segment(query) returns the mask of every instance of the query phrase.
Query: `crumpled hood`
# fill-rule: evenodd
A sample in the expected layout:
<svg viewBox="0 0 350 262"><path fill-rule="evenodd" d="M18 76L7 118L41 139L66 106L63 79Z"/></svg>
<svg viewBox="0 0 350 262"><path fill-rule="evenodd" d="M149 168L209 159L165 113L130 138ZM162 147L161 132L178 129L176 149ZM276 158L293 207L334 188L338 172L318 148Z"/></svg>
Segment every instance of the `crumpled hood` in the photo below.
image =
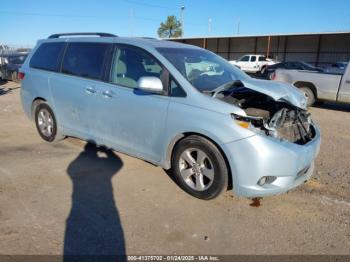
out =
<svg viewBox="0 0 350 262"><path fill-rule="evenodd" d="M307 109L307 99L303 93L297 88L290 84L274 81L256 79L250 78L246 78L248 79L241 80L245 87L253 90L267 95L272 98L276 101L285 102L305 110Z"/></svg>

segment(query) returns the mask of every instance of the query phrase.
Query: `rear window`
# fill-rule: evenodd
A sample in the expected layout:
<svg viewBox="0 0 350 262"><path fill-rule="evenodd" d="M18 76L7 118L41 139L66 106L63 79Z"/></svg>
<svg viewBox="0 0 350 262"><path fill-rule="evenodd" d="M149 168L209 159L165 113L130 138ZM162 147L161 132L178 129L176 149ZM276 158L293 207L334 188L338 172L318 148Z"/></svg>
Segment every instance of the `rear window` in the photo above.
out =
<svg viewBox="0 0 350 262"><path fill-rule="evenodd" d="M8 62L12 64L19 64L19 65L23 64L27 56L28 55L19 55L21 56L16 56L8 57Z"/></svg>
<svg viewBox="0 0 350 262"><path fill-rule="evenodd" d="M34 54L30 62L30 67L46 70L51 71L58 71L60 62L60 59L64 49L64 43L45 43L41 45L40 45L36 52Z"/></svg>
<svg viewBox="0 0 350 262"><path fill-rule="evenodd" d="M101 79L103 74L103 69L104 61L107 51L111 44L101 43L70 43L67 48L64 59L62 67L62 72L67 74L94 79Z"/></svg>

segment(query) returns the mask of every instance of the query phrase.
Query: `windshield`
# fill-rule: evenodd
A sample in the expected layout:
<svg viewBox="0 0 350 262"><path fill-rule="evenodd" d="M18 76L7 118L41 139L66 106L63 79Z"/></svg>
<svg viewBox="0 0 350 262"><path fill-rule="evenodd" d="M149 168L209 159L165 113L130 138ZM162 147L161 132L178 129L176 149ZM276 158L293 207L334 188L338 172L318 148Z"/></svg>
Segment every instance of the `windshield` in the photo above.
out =
<svg viewBox="0 0 350 262"><path fill-rule="evenodd" d="M192 85L200 91L211 91L226 83L249 78L249 76L222 58L209 51L203 49L185 48L156 48Z"/></svg>

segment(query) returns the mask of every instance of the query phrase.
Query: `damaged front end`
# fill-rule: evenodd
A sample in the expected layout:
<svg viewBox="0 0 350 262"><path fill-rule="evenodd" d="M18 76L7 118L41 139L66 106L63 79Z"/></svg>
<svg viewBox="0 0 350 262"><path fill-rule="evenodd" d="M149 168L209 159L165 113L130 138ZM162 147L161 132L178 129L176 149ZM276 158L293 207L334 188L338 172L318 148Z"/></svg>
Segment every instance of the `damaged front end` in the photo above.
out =
<svg viewBox="0 0 350 262"><path fill-rule="evenodd" d="M249 129L257 133L261 133L278 139L291 142L296 144L303 145L309 142L315 137L316 133L310 114L306 110L293 105L285 101L276 101L268 95L252 90L241 85L223 91L214 95L216 98L239 107L247 114L245 115L231 114L236 123L242 127Z"/></svg>
<svg viewBox="0 0 350 262"><path fill-rule="evenodd" d="M305 144L313 139L315 135L315 130L312 124L311 118L309 113L296 109L282 108L274 114L272 118L259 117L253 116L241 116L236 114L232 114L232 117L237 121L239 125L244 127L244 125L248 128L253 129L257 132L263 133L269 136L301 145ZM247 108L247 111L252 110L252 108Z"/></svg>

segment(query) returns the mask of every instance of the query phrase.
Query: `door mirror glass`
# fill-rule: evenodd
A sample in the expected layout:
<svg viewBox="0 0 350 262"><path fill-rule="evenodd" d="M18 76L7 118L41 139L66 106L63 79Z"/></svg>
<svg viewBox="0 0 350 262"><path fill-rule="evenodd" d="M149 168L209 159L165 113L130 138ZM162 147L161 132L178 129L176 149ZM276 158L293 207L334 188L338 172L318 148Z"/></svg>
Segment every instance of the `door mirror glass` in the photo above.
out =
<svg viewBox="0 0 350 262"><path fill-rule="evenodd" d="M163 85L160 79L156 77L150 76L146 76L139 78L139 79L137 83L137 88L146 92L159 94L163 93Z"/></svg>

